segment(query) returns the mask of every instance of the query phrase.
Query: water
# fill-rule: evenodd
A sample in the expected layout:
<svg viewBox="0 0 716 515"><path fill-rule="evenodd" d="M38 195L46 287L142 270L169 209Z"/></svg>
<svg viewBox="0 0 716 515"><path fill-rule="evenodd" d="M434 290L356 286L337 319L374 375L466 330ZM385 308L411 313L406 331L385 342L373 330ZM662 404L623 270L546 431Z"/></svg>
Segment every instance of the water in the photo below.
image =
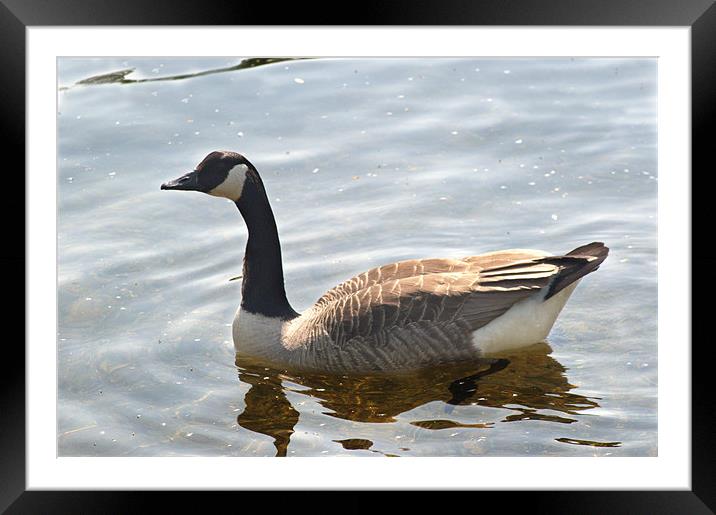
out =
<svg viewBox="0 0 716 515"><path fill-rule="evenodd" d="M268 63L221 57L180 59L60 59L58 83L58 300L58 454L64 456L543 456L653 456L657 454L657 268L656 60L648 59L316 59ZM371 267L412 257L456 257L521 246L562 253L591 241L604 241L612 250L605 264L581 282L545 343L505 355L496 364L476 363L387 377L333 377L274 369L234 355L230 325L240 300L240 271L247 231L233 203L201 194L159 191L160 184L187 171L216 148L243 152L262 173L279 226L289 300L298 311L307 308L329 287Z"/></svg>

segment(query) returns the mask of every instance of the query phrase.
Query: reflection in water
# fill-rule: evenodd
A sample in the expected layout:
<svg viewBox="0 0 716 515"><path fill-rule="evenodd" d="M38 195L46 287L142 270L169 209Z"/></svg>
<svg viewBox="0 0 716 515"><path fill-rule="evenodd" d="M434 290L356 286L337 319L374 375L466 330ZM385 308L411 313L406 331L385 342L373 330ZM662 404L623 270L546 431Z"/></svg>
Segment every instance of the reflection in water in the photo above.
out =
<svg viewBox="0 0 716 515"><path fill-rule="evenodd" d="M185 79L214 74L228 72L291 60L302 59L306 58L249 58L241 60L239 64L227 67L205 70L200 72L179 74L170 76L135 79L127 78L135 69L131 68L93 76L76 82L75 85L125 84L149 82L170 81ZM60 87L61 90L70 89L67 87Z"/></svg>
<svg viewBox="0 0 716 515"><path fill-rule="evenodd" d="M465 400L473 396L477 389L477 381L481 378L504 369L509 365L509 360L505 359L498 359L492 362L487 370L481 371L471 375L457 379L448 386L448 390L452 393L452 398L446 402L452 405L459 405Z"/></svg>
<svg viewBox="0 0 716 515"><path fill-rule="evenodd" d="M372 441L367 439L351 438L350 439L336 440L332 440L335 442L341 444L344 449L351 450L368 450L374 453L382 454L383 456L392 457L398 457L394 454L385 453L381 451L374 449L370 449L373 445Z"/></svg>
<svg viewBox="0 0 716 515"><path fill-rule="evenodd" d="M426 429L431 429L436 430L440 429L461 428L489 428L493 426L493 423L482 423L466 424L449 420L444 420L439 420L415 421L410 424Z"/></svg>
<svg viewBox="0 0 716 515"><path fill-rule="evenodd" d="M371 440L365 439L351 438L353 439L335 440L334 441L341 444L345 449L352 450L356 450L360 449L364 450L368 450L372 447L373 443Z"/></svg>
<svg viewBox="0 0 716 515"><path fill-rule="evenodd" d="M251 386L245 397L246 409L238 416L237 421L240 427L272 437L276 448L276 456L286 456L289 440L295 426L299 418L299 414L291 405L282 389L281 380L277 374L266 371L262 368L240 370L239 379Z"/></svg>
<svg viewBox="0 0 716 515"><path fill-rule="evenodd" d="M468 404L514 411L501 421L539 420L560 423L572 423L577 412L598 407L596 400L569 392L575 387L567 382L564 367L548 354L552 350L543 343L500 359L491 359L400 374L366 375L333 375L309 372L290 372L250 357L237 354L236 359L240 381L252 385L245 398L245 410L236 420L241 427L273 437L278 456L284 456L299 416L286 397L286 390L313 397L327 410L323 414L351 421L377 423L396 422L395 417L430 402L441 401L445 403L445 412L450 413L454 405ZM459 427L491 428L493 423L466 424L445 419L412 421L411 424L426 429L437 430ZM347 439L338 441L345 449L369 449L372 444L369 440ZM282 380L301 385L301 390L282 385Z"/></svg>

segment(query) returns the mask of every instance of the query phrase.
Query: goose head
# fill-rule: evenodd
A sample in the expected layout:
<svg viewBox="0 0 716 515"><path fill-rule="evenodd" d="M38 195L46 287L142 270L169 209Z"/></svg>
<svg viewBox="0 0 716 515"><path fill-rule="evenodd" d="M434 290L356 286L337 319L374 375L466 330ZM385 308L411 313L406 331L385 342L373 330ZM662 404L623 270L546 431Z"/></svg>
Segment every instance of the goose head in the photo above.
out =
<svg viewBox="0 0 716 515"><path fill-rule="evenodd" d="M242 155L234 152L224 151L214 151L209 154L198 164L194 170L187 173L176 179L161 184L161 190L174 190L197 191L220 197L227 198L237 203L242 195L248 175L257 176L257 172L251 163Z"/></svg>
<svg viewBox="0 0 716 515"><path fill-rule="evenodd" d="M160 185L162 190L199 191L213 196L226 198L234 202L245 222L248 230L248 236L244 258L241 309L251 313L281 320L287 320L299 316L289 304L285 293L280 245L276 223L262 181L255 167L241 154L227 151L214 151L209 154L191 171L176 179Z"/></svg>

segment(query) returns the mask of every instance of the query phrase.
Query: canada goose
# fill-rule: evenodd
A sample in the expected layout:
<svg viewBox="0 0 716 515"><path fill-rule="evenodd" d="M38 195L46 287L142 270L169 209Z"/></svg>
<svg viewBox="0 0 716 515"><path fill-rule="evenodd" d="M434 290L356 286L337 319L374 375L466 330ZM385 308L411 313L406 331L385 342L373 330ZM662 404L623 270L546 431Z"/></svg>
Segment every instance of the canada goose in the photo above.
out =
<svg viewBox="0 0 716 515"><path fill-rule="evenodd" d="M329 290L311 307L299 315L286 299L279 238L274 216L262 181L255 167L242 155L227 150L209 153L194 170L172 181L162 184L161 189L198 191L234 200L247 225L248 237L243 266L242 300L233 323L233 339L237 352L262 358L291 367L330 372L367 372L404 370L471 359L543 341L580 279L598 268L608 254L608 248L599 242L584 245L562 256L553 256L541 251L521 249L506 250L462 258L416 259L389 264L367 271Z"/></svg>

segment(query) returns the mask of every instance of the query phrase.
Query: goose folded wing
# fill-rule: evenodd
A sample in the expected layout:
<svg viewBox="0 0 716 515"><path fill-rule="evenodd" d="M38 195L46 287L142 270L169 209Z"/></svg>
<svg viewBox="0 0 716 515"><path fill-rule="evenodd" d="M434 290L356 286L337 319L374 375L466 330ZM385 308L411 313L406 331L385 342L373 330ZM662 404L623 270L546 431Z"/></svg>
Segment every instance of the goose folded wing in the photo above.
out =
<svg viewBox="0 0 716 515"><path fill-rule="evenodd" d="M405 260L377 267L344 281L325 293L317 302L319 306L331 303L344 297L382 283L425 275L444 273L476 273L484 269L513 264L519 262L545 256L543 252L523 249L511 249L466 257L462 259L434 258Z"/></svg>
<svg viewBox="0 0 716 515"><path fill-rule="evenodd" d="M514 261L511 266L468 272L444 272L419 275L377 283L326 303L322 307L319 316L325 329L335 343L340 345L356 338L367 339L378 336L397 327L404 327L414 324L426 325L456 324L469 331L477 330L505 312L515 303L548 286L560 271L560 266L535 260Z"/></svg>
<svg viewBox="0 0 716 515"><path fill-rule="evenodd" d="M328 291L317 301L316 306L328 305L354 294L362 293L374 286L387 284L391 282L426 275L442 273L459 273L476 272L483 268L480 264L464 260L437 258L429 259L414 259L401 261L374 268L345 281Z"/></svg>

